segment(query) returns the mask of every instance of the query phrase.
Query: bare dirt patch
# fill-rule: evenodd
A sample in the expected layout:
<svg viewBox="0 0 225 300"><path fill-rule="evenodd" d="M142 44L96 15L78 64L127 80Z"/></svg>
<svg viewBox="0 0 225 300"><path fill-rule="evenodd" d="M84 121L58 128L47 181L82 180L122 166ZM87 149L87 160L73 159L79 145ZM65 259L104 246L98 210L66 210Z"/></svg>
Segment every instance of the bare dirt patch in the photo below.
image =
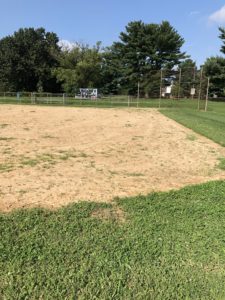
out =
<svg viewBox="0 0 225 300"><path fill-rule="evenodd" d="M9 211L15 208L33 207L40 206L54 209L72 202L85 201L96 201L101 202L110 201L115 197L125 197L140 194L146 194L153 191L164 191L179 188L187 185L205 182L209 180L225 178L225 172L216 168L219 157L225 156L224 148L182 126L160 114L157 110L149 109L107 109L51 107L0 105L0 124L7 124L7 126L0 126L0 210Z"/></svg>
<svg viewBox="0 0 225 300"><path fill-rule="evenodd" d="M110 208L101 208L97 210L96 210L92 213L92 217L98 219L105 221L115 221L119 223L125 223L126 221L125 212L119 207L114 205Z"/></svg>

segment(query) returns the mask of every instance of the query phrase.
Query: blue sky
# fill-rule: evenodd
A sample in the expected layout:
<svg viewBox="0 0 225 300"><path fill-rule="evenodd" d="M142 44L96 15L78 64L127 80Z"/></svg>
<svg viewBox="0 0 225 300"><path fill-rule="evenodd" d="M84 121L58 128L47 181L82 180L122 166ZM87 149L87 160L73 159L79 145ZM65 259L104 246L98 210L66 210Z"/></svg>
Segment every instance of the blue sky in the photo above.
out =
<svg viewBox="0 0 225 300"><path fill-rule="evenodd" d="M142 20L147 23L158 23L164 20L168 20L178 31L184 38L186 42L183 48L199 65L203 63L208 56L221 54L219 51L221 42L218 38L218 26L225 26L225 0L153 0L0 0L0 9L1 13L0 22L0 38L10 34L22 27L44 27L49 31L53 31L57 33L60 39L67 40L71 42L78 41L93 44L97 41L102 41L104 46L110 45L113 41L118 40L119 33L124 30L127 23L134 20Z"/></svg>

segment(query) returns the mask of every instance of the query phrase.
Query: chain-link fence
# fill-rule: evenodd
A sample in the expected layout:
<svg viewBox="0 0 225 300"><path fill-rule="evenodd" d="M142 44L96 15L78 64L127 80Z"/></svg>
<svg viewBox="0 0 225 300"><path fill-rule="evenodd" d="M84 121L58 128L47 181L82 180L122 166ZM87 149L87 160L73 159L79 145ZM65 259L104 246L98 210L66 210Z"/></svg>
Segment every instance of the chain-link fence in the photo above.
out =
<svg viewBox="0 0 225 300"><path fill-rule="evenodd" d="M192 68L170 70L162 69L149 72L149 76L143 81L141 75L136 84L136 94L132 95L102 95L100 94L98 98L80 98L78 94L56 93L44 93L12 92L0 92L0 103L32 104L47 105L60 105L83 106L106 107L152 107L156 108L183 107L202 110L201 109L207 110L208 106L208 99L217 100L216 95L210 95L210 80L205 74L203 70L204 69L198 70L194 67Z"/></svg>

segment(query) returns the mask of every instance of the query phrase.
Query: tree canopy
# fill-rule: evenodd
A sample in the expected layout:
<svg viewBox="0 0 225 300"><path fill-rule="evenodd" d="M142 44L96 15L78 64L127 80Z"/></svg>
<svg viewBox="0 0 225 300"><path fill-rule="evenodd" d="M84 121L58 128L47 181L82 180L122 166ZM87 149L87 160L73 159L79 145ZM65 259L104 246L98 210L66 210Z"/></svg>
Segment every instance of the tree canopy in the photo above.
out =
<svg viewBox="0 0 225 300"><path fill-rule="evenodd" d="M118 84L123 85L125 89L132 93L136 87L138 81L140 81L146 92L148 91L148 84L155 75L155 71L164 68L172 68L180 63L186 56L185 52L181 52L181 48L184 43L184 40L172 26L166 21L164 21L160 24L146 24L141 21L137 21L131 22L126 26L126 31L120 33L120 42L114 42L110 50L110 55L106 58L110 59L106 66L113 69L111 73L116 69L119 76L117 78Z"/></svg>
<svg viewBox="0 0 225 300"><path fill-rule="evenodd" d="M136 95L138 83L142 95L149 96L159 95L160 83L160 69L174 70L178 67L182 68L182 78L184 82L188 82L188 86L183 85L178 91L184 96L190 94L190 84L195 85L195 74L199 74L196 65L182 49L184 40L177 31L168 21L164 21L159 24L151 23L145 23L141 21L134 21L127 24L124 31L120 33L118 41L114 42L108 48L102 48L100 41L93 46L77 43L70 49L59 46L59 39L56 33L47 31L43 28L21 28L12 35L0 39L0 91L38 91L75 93L78 88L99 88L101 92L117 94L122 93ZM204 65L205 74L211 77L211 91L220 95L224 95L225 69L225 58L221 56L208 58ZM221 51L225 55L225 28L220 27L219 36L222 42ZM174 89L178 88L174 83Z"/></svg>
<svg viewBox="0 0 225 300"><path fill-rule="evenodd" d="M222 41L223 45L222 43L221 51L224 55L225 53L225 28L220 27L219 29L220 33L220 36L219 36Z"/></svg>
<svg viewBox="0 0 225 300"><path fill-rule="evenodd" d="M151 79L155 78L151 73L163 67L171 68L181 62L185 57L185 53L181 52L181 48L184 42L183 38L177 32L169 23L165 21L160 24L146 24L141 21L135 21L128 24L125 31L120 33L119 42L114 42L111 47L102 49L99 42L93 47L77 43L72 49L66 49L59 47L59 40L57 34L50 32L46 32L44 28L28 28L20 29L11 36L8 36L0 40L0 90L23 91L43 91L56 92L60 90L66 92L74 92L77 88L86 87L90 87L100 88L107 93L115 93L124 92L135 93L137 81L139 80L147 93ZM158 81L158 77L154 79Z"/></svg>
<svg viewBox="0 0 225 300"><path fill-rule="evenodd" d="M210 92L220 97L224 97L225 95L225 58L221 57L222 56L218 56L216 57L211 57L207 59L204 65L204 69L206 73L206 76L209 76L210 78L211 83Z"/></svg>
<svg viewBox="0 0 225 300"><path fill-rule="evenodd" d="M100 48L101 44L99 41L95 46L91 48L87 45L77 43L71 50L67 49L63 49L60 56L59 63L59 67L55 68L53 72L56 76L57 80L62 86L63 90L68 93L72 93L76 91L76 89L83 87L96 88L101 86L101 59Z"/></svg>
<svg viewBox="0 0 225 300"><path fill-rule="evenodd" d="M211 84L210 87L210 93L213 94L217 95L219 97L225 97L225 58L222 56L217 56L213 57L209 57L206 61L203 67L204 67L205 74L210 77ZM219 37L222 41L222 44L221 51L224 55L225 53L225 28L220 27L219 30L220 34Z"/></svg>
<svg viewBox="0 0 225 300"><path fill-rule="evenodd" d="M58 57L60 50L58 43L59 40L56 34L51 32L46 32L44 28L40 28L36 29L32 28L25 28L15 32L12 36L8 36L0 40L0 79L1 85L7 90L17 90L34 91L51 90L56 88L55 80L52 75L52 68L57 66L58 62Z"/></svg>

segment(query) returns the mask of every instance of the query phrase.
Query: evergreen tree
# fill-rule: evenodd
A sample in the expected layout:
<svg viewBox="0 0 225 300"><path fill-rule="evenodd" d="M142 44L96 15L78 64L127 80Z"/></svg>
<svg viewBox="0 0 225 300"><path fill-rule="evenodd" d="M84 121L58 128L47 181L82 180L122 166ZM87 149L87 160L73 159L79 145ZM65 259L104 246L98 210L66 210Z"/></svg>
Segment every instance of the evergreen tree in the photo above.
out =
<svg viewBox="0 0 225 300"><path fill-rule="evenodd" d="M160 76L158 71L162 68L172 68L177 65L186 57L185 53L181 52L181 48L184 42L183 38L178 33L166 20L160 24L146 24L141 21L136 21L134 22L130 22L126 27L126 31L120 34L120 41L113 44L111 48L111 55L110 59L112 58L118 62L116 64L121 74L121 82L124 88L130 93L136 93L137 87L137 82L140 82L141 86L145 91L146 97L152 88L153 80L159 84ZM107 65L112 66L112 61Z"/></svg>

